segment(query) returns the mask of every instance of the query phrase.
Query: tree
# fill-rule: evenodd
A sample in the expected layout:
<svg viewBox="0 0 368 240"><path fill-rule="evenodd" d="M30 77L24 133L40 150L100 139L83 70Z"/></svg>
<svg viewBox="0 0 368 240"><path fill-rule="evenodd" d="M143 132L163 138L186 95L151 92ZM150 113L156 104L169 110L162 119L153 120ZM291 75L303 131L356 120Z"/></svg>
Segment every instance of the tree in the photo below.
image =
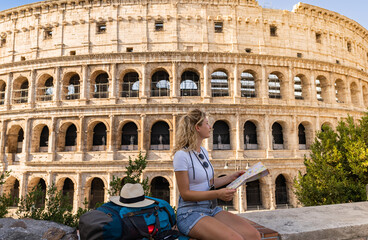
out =
<svg viewBox="0 0 368 240"><path fill-rule="evenodd" d="M0 218L6 217L5 216L7 213L8 215L8 209L11 204L12 204L14 199L9 195L10 196L8 196L3 193L3 194L0 195ZM5 171L0 176L0 186L2 186L5 182L5 178L9 177L10 173L11 172Z"/></svg>
<svg viewBox="0 0 368 240"><path fill-rule="evenodd" d="M145 195L149 195L149 192L148 177L147 177L141 181L141 177L143 172L147 165L147 161L146 159L147 155L143 156L141 152L140 151L137 157L133 162L130 156L129 158L129 162L127 166L126 167L126 176L124 179L124 184L129 183L140 183L145 191ZM122 178L117 177L113 176L113 180L110 183L110 188L108 191L109 195L113 196L120 195L120 191L122 187Z"/></svg>
<svg viewBox="0 0 368 240"><path fill-rule="evenodd" d="M300 171L298 178L294 181L295 193L298 199L303 205L308 206L354 202L367 200L366 187L368 183L368 113L359 120L359 123L355 123L353 118L349 115L347 119L339 121L336 131L327 126L323 126L322 131L318 132L315 140L311 147L311 153L309 158L305 157L304 162L306 169L306 173L304 176Z"/></svg>

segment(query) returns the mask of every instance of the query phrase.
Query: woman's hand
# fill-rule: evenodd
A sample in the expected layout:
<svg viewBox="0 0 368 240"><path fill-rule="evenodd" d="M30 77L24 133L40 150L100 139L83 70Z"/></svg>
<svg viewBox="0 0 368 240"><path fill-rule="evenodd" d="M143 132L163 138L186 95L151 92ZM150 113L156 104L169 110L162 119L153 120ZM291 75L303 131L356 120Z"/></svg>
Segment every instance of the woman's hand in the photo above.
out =
<svg viewBox="0 0 368 240"><path fill-rule="evenodd" d="M234 181L236 179L240 176L246 172L242 170L243 171L238 171L234 173L229 176L230 180L230 182Z"/></svg>
<svg viewBox="0 0 368 240"><path fill-rule="evenodd" d="M233 198L234 194L236 191L236 189L233 189L223 188L215 191L218 191L218 199L220 199L224 201L231 201Z"/></svg>

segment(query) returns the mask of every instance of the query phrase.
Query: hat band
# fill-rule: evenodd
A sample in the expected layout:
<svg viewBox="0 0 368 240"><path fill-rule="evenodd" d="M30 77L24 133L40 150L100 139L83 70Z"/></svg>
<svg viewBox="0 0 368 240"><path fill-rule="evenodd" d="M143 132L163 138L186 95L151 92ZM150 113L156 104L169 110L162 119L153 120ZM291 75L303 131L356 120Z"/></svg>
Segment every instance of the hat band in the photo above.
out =
<svg viewBox="0 0 368 240"><path fill-rule="evenodd" d="M145 200L145 196L143 195L138 197L132 198L124 198L120 196L120 202L125 203L134 203L138 202L143 201Z"/></svg>

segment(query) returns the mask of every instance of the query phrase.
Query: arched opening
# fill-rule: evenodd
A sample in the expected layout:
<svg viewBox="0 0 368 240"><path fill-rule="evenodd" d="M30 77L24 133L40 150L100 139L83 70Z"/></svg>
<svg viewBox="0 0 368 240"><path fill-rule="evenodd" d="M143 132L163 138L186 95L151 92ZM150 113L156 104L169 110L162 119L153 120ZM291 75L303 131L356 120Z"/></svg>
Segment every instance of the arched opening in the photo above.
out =
<svg viewBox="0 0 368 240"><path fill-rule="evenodd" d="M200 85L199 78L198 74L192 71L186 71L181 75L180 92L181 96L200 96Z"/></svg>
<svg viewBox="0 0 368 240"><path fill-rule="evenodd" d="M125 73L122 84L120 96L123 97L139 97L139 84L140 84L139 80L139 76L137 72L130 72L126 74Z"/></svg>
<svg viewBox="0 0 368 240"><path fill-rule="evenodd" d="M49 140L49 128L46 126L44 126L41 132L39 144L40 148L39 149L40 152L48 152Z"/></svg>
<svg viewBox="0 0 368 240"><path fill-rule="evenodd" d="M350 85L350 89L351 101L353 105L358 107L360 106L359 101L359 96L360 92L356 83L354 82Z"/></svg>
<svg viewBox="0 0 368 240"><path fill-rule="evenodd" d="M22 128L19 126L14 126L10 128L10 129L7 136L7 148L8 146L7 152L10 153L20 153L22 152L24 136L24 132Z"/></svg>
<svg viewBox="0 0 368 240"><path fill-rule="evenodd" d="M35 203L35 206L38 208L45 208L46 194L47 189L45 181L41 178L33 178L29 183L28 188L28 192L36 191L40 193L40 197L38 197Z"/></svg>
<svg viewBox="0 0 368 240"><path fill-rule="evenodd" d="M316 80L316 90L317 100L320 101L324 101L328 96L328 86L327 79L323 76L318 76Z"/></svg>
<svg viewBox="0 0 368 240"><path fill-rule="evenodd" d="M229 96L229 89L228 76L226 72L222 71L216 71L211 74L211 87L212 97L222 97Z"/></svg>
<svg viewBox="0 0 368 240"><path fill-rule="evenodd" d="M14 177L9 177L5 182L3 186L3 195L11 198L10 206L13 207L17 207L18 202L20 197L19 194L19 180Z"/></svg>
<svg viewBox="0 0 368 240"><path fill-rule="evenodd" d="M224 201L220 199L217 199L218 206L222 207L223 209L230 210L230 209L233 210L233 199L229 201ZM221 189L226 187L226 185L222 186L217 188L217 189ZM226 177L226 175L220 175L219 178Z"/></svg>
<svg viewBox="0 0 368 240"><path fill-rule="evenodd" d="M250 209L258 209L262 208L261 193L260 188L260 184L259 180L257 180L255 181L247 182L246 185L246 191L247 207L248 211Z"/></svg>
<svg viewBox="0 0 368 240"><path fill-rule="evenodd" d="M363 86L363 96L364 106L367 107L368 107L368 88L365 86Z"/></svg>
<svg viewBox="0 0 368 240"><path fill-rule="evenodd" d="M307 149L306 141L306 137L305 128L303 124L299 124L298 129L298 134L299 144L299 148L300 150L304 150Z"/></svg>
<svg viewBox="0 0 368 240"><path fill-rule="evenodd" d="M255 80L254 76L252 73L246 72L242 72L241 75L241 97L250 98L254 98L256 97Z"/></svg>
<svg viewBox="0 0 368 240"><path fill-rule="evenodd" d="M279 78L276 74L269 74L268 80L269 94L269 98L281 99L282 98L281 93L281 82Z"/></svg>
<svg viewBox="0 0 368 240"><path fill-rule="evenodd" d="M71 124L68 128L66 132L65 139L65 151L76 151L76 149L77 129L75 125L73 124Z"/></svg>
<svg viewBox="0 0 368 240"><path fill-rule="evenodd" d="M272 136L273 150L280 150L284 149L284 145L283 132L282 126L278 123L277 122L272 125Z"/></svg>
<svg viewBox="0 0 368 240"><path fill-rule="evenodd" d="M336 102L339 103L344 103L346 102L345 97L345 91L344 82L340 79L339 79L335 81L335 92Z"/></svg>
<svg viewBox="0 0 368 240"><path fill-rule="evenodd" d="M64 182L64 183L62 191L63 196L66 197L67 203L72 206L73 206L74 194L74 185L73 181L69 178L66 178Z"/></svg>
<svg viewBox="0 0 368 240"><path fill-rule="evenodd" d="M152 179L151 186L151 192L150 190L152 197L163 199L169 203L170 203L170 188L169 183L165 178L161 177L156 177Z"/></svg>
<svg viewBox="0 0 368 240"><path fill-rule="evenodd" d="M302 80L299 76L295 76L294 79L294 95L295 99L299 100L303 100L304 99L303 94L303 89Z"/></svg>
<svg viewBox="0 0 368 240"><path fill-rule="evenodd" d="M169 96L170 90L170 85L169 74L165 71L161 70L163 71L157 71L157 72L153 74L151 81L151 97L158 97Z"/></svg>
<svg viewBox="0 0 368 240"><path fill-rule="evenodd" d="M257 136L257 130L256 126L253 122L249 121L247 121L244 125L244 149L247 150L254 150L258 149Z"/></svg>
<svg viewBox="0 0 368 240"><path fill-rule="evenodd" d="M4 105L5 101L6 84L4 81L0 81L0 105Z"/></svg>
<svg viewBox="0 0 368 240"><path fill-rule="evenodd" d="M99 178L94 178L91 183L91 187L89 199L89 208L93 209L95 208L97 203L103 203L105 194L104 189L105 187L103 181Z"/></svg>
<svg viewBox="0 0 368 240"><path fill-rule="evenodd" d="M44 80L39 80L42 82L39 84L38 91L38 99L36 100L41 101L51 101L53 98L53 93L54 89L53 84L53 77L49 76L44 83L43 85L42 81Z"/></svg>
<svg viewBox="0 0 368 240"><path fill-rule="evenodd" d="M135 123L133 122L128 122L130 123L126 123L122 129L121 136L121 150L137 150L138 148L138 129Z"/></svg>
<svg viewBox="0 0 368 240"><path fill-rule="evenodd" d="M65 99L68 100L72 100L79 99L80 97L80 76L77 74L75 74L71 76L66 86L65 87L64 91L66 94Z"/></svg>
<svg viewBox="0 0 368 240"><path fill-rule="evenodd" d="M150 149L153 150L170 150L170 135L169 126L166 122L160 121L155 123L152 127L151 132L151 145Z"/></svg>
<svg viewBox="0 0 368 240"><path fill-rule="evenodd" d="M93 134L93 143L92 150L95 151L104 151L106 148L107 133L107 129L104 123L100 122L94 127Z"/></svg>
<svg viewBox="0 0 368 240"><path fill-rule="evenodd" d="M213 126L213 150L229 150L231 149L230 140L230 134L229 127L227 123L223 121L216 121L214 125Z"/></svg>
<svg viewBox="0 0 368 240"><path fill-rule="evenodd" d="M100 73L96 78L94 83L93 92L93 98L108 98L109 94L109 77L107 73Z"/></svg>
<svg viewBox="0 0 368 240"><path fill-rule="evenodd" d="M23 103L27 103L28 101L28 94L29 84L27 79L25 78L20 78L15 81L13 88L13 103L16 104Z"/></svg>
<svg viewBox="0 0 368 240"><path fill-rule="evenodd" d="M275 191L276 203L277 207L280 207L277 205L288 204L288 199L287 186L285 177L281 174L276 178L276 187Z"/></svg>

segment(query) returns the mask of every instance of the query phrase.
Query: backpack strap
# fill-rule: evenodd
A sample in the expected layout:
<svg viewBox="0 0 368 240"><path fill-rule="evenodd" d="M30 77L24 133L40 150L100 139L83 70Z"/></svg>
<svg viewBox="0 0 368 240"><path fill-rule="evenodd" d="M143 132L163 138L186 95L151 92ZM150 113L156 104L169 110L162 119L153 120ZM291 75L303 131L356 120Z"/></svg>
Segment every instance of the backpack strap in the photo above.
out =
<svg viewBox="0 0 368 240"><path fill-rule="evenodd" d="M156 232L157 230L159 233L160 229L160 223L157 211L156 207L154 210L155 222L154 228L152 234L148 234L142 231L137 225L133 217L132 219L131 216L133 216L137 214L131 215L126 216L139 233L144 237L146 237L150 239L152 239L152 237ZM152 212L152 209L148 209L151 210ZM124 216L127 215L126 213ZM138 211L141 212L143 211ZM147 212L149 211L144 211ZM137 213L136 211L135 213Z"/></svg>
<svg viewBox="0 0 368 240"><path fill-rule="evenodd" d="M121 227L121 232L123 228L122 229L123 225L123 222L118 211L110 207L106 206L100 206L100 208L103 208L108 210L114 214L119 220Z"/></svg>

